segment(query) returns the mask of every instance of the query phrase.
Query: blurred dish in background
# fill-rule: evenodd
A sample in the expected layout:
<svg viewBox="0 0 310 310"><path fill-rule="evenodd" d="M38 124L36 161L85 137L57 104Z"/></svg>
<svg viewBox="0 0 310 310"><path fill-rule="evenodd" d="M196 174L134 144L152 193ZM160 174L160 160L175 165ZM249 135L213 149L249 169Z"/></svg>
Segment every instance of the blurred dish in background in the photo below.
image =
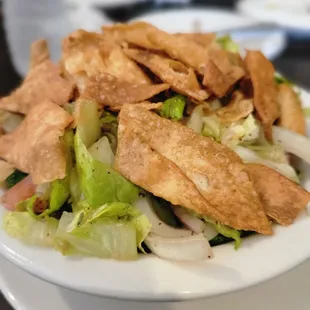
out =
<svg viewBox="0 0 310 310"><path fill-rule="evenodd" d="M141 2L145 2L149 0L66 0L67 2L72 3L77 5L90 6L96 6L102 8L109 8L126 5L135 4Z"/></svg>
<svg viewBox="0 0 310 310"><path fill-rule="evenodd" d="M255 19L264 22L272 22L282 26L292 33L301 35L305 35L310 36L310 0L241 0L237 5L238 10L242 13Z"/></svg>
<svg viewBox="0 0 310 310"><path fill-rule="evenodd" d="M18 73L23 77L28 72L29 58L29 51L31 43L38 39L47 39L52 60L57 62L60 57L61 45L62 38L78 28L82 28L89 31L93 31L100 30L100 26L106 23L112 22L97 10L86 5L74 5L68 0L56 0L52 1L46 0L40 0L39 4L37 0L4 0L3 9L4 7L4 24L10 52L13 64Z"/></svg>
<svg viewBox="0 0 310 310"><path fill-rule="evenodd" d="M158 11L154 13L139 16L134 20L144 20L168 32L190 32L194 31L201 32L217 32L221 35L228 34L232 36L233 40L237 42L240 48L241 55L245 49L260 50L271 60L279 56L286 46L286 37L284 31L273 27L266 28L263 24L261 28L254 19L250 17L245 17L233 12L213 9L188 9L186 10L180 10Z"/></svg>

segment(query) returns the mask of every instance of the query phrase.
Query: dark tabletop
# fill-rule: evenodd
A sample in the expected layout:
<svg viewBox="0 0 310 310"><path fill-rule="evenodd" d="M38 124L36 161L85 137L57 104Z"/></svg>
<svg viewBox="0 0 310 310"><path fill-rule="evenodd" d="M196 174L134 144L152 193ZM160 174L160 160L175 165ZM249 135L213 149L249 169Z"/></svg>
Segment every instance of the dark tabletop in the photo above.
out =
<svg viewBox="0 0 310 310"><path fill-rule="evenodd" d="M310 89L310 33L308 39L297 39L291 36L288 36L289 42L287 49L274 62L276 69L283 74L296 83ZM3 28L3 17L0 5L0 72L1 76L0 85L0 97L5 95L20 83L20 78L14 69L10 57L5 38L5 32ZM158 9L168 9L172 6L163 5L159 7L151 1L147 4L132 5L125 8L106 11L109 17L117 21L125 21L147 11ZM234 4L235 0L194 0L194 5L214 5L221 6L224 8L232 8ZM0 310L12 310L12 309L0 294Z"/></svg>

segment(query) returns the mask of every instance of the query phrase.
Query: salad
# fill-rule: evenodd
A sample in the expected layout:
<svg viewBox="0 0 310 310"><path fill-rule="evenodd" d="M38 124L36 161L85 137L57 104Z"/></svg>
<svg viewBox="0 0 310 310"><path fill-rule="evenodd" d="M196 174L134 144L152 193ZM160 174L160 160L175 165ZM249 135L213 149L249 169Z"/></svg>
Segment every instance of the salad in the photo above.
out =
<svg viewBox="0 0 310 310"><path fill-rule="evenodd" d="M3 226L8 234L30 245L51 247L65 255L83 255L122 260L136 259L139 253L151 253L163 259L180 260L201 260L213 258L212 247L232 241L236 250L242 246L242 238L255 233L272 236L274 225L291 225L310 200L310 194L300 186L300 173L292 164L292 154L310 163L310 142L306 136L306 124L298 92L293 84L275 73L273 66L260 51L247 51L245 58L241 58L236 45L228 36L219 38L213 33L184 33L170 34L142 21L129 24L117 24L103 27L101 34L78 30L63 39L62 56L58 64L51 62L46 40L35 41L31 48L30 70L22 84L10 94L0 100L0 180L5 190L1 199L3 207L8 210L3 220Z"/></svg>

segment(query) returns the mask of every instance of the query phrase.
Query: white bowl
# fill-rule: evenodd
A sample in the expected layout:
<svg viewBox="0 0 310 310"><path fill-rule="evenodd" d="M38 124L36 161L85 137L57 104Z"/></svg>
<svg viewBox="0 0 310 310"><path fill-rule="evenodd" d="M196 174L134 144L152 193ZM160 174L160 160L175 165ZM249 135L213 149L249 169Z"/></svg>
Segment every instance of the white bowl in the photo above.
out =
<svg viewBox="0 0 310 310"><path fill-rule="evenodd" d="M242 289L274 277L293 268L310 257L310 218L304 210L292 226L287 227L275 226L274 235L269 237L257 235L246 238L239 250L235 251L232 244L223 245L214 248L215 259L209 261L190 263L180 263L163 260L150 255L140 257L137 261L123 262L83 257L64 257L54 250L28 246L8 236L4 230L0 229L0 253L18 266L32 274L51 283L82 292L104 296L124 299L162 301L184 300L216 295ZM310 190L310 168L305 166L303 170L304 180L303 185ZM304 103L310 102L310 94L302 90L301 96ZM0 219L4 216L6 210L0 207ZM307 127L310 129L310 122Z"/></svg>

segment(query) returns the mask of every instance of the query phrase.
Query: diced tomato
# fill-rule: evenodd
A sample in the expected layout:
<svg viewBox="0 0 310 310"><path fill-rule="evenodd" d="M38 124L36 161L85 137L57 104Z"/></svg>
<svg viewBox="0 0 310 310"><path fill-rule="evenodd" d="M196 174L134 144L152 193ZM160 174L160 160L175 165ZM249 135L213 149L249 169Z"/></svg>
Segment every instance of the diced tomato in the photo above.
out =
<svg viewBox="0 0 310 310"><path fill-rule="evenodd" d="M16 206L19 202L29 198L33 196L35 193L37 185L34 184L30 176L28 176L25 178L10 189L1 197L1 202L5 208L12 211L15 210Z"/></svg>

